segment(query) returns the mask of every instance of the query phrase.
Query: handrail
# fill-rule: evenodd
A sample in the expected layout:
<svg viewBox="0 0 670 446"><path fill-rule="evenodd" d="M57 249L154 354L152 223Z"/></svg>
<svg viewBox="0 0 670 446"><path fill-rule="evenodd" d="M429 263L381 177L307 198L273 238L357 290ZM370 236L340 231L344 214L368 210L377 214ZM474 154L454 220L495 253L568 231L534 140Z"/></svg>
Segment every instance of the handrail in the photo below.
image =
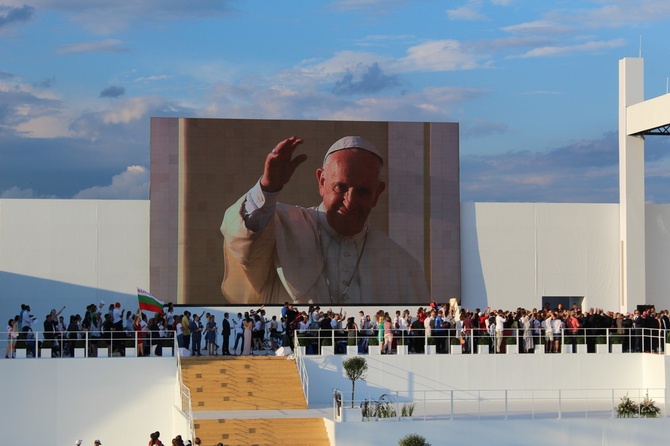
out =
<svg viewBox="0 0 670 446"><path fill-rule="evenodd" d="M195 444L195 431L190 390L183 382L181 358L180 353L175 355L177 362L177 382L179 386L180 398L180 404L179 409L182 414L188 419L189 429L188 435L191 440L192 444ZM175 346L177 342L176 332L175 332L174 337Z"/></svg>
<svg viewBox="0 0 670 446"><path fill-rule="evenodd" d="M609 389L515 389L481 390L477 389L459 390L443 390L403 392L395 391L386 393L376 400L368 398L353 402L356 407L362 407L364 419L382 418L397 419L407 416L420 419L471 419L475 416L479 419L508 419L527 417L531 419L553 417L558 419L605 418L617 418L617 408L626 396L639 408L645 398L649 398L661 411L659 417L667 418L665 388L611 388ZM394 410L380 411L374 410L377 405L387 405ZM345 408L352 404L344 398L341 403ZM410 405L412 410L406 410Z"/></svg>
<svg viewBox="0 0 670 446"><path fill-rule="evenodd" d="M149 347L144 356L151 355L152 347L160 344L162 347L168 347L175 356L178 342L175 330L170 330L166 332L155 331L145 332L120 332L102 333L98 335L88 331L84 331L57 333L37 331L27 331L19 332L19 337L14 340L15 350L21 350L27 358L50 357L56 356L61 357L101 357L124 356L131 349L135 350L128 356L136 356L139 344L148 341ZM0 332L0 349L8 347L8 332ZM172 345L163 346L166 341L170 341Z"/></svg>
<svg viewBox="0 0 670 446"><path fill-rule="evenodd" d="M151 355L152 345L170 340L173 344L165 347L173 349L172 354L177 354L178 343L174 331L168 331L169 337L161 337L159 332L130 332L130 336L125 332L102 333L99 337L88 331L76 332L77 338L68 338L65 333L57 333L51 337L46 337L44 331L21 332L15 342L16 346L22 346L26 357L51 357L51 351L46 344L53 343L53 352L58 356L121 356L131 348L136 349L129 356L135 355L141 342L149 341L149 350L144 354ZM615 345L621 344L622 353L639 352L665 353L670 330L646 328L579 328L576 334L568 328L563 328L560 332L553 334L553 339L558 342L557 352L566 353L571 351L578 352L588 348L589 353L602 352L598 346L606 346L606 352L614 352ZM521 353L526 342L523 329L508 328L503 331L499 351L496 347L496 336L477 329L470 333L460 333L455 329L446 329L442 332L433 331L428 338L419 332L412 336L401 330L395 336L398 347L397 353L459 353L463 346L468 354L478 353L478 348L484 346L487 353L499 354L508 349ZM345 334L338 334L333 330L311 330L308 335L295 334L294 339L294 351L298 353L300 344L310 342L314 348L311 354L320 354L323 347L332 348L334 353L345 353L350 342L369 353L381 352L376 335L357 332L350 338ZM532 337L535 353L542 352L549 338L544 328L533 329ZM0 332L0 350L8 344L8 332ZM40 347L35 355L36 346Z"/></svg>
<svg viewBox="0 0 670 446"><path fill-rule="evenodd" d="M552 341L550 347L555 348L557 353L581 352L581 348L575 346L582 345L588 347L589 353L595 353L598 345L607 345L607 352L614 352L614 345L622 345L621 351L625 353L632 352L648 352L661 354L665 352L670 330L647 328L579 328L575 334L571 328L562 328L559 332L550 334L543 328L530 328L531 335L525 338L523 328L507 328L500 332L491 334L477 329L469 333L460 332L455 329L445 329L441 331L432 330L431 336L426 337L423 332L407 335L405 331L395 329L394 337L398 346L403 346L403 353L460 353L465 346L465 353L471 354L478 353L478 346L486 346L486 353L501 354L510 349L517 353L522 352L527 342L531 342L530 351L550 353L545 348ZM328 329L316 329L303 334L296 332L295 338L301 346L311 345L306 354L323 354L323 348L329 349L330 353L346 353L346 347L352 343L358 347L358 354L382 352L376 334L361 334L360 329L351 336Z"/></svg>
<svg viewBox="0 0 670 446"><path fill-rule="evenodd" d="M306 368L305 361L303 356L302 351L298 342L298 337L294 335L294 342L293 349L300 378L305 399L307 405L309 406L309 377Z"/></svg>

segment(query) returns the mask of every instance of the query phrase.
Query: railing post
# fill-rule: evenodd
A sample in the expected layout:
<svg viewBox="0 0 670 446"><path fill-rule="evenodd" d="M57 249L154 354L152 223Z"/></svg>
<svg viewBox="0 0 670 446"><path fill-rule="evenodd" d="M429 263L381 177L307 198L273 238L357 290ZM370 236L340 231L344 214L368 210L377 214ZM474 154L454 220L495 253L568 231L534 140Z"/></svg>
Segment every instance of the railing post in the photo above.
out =
<svg viewBox="0 0 670 446"><path fill-rule="evenodd" d="M507 388L504 392L505 410L505 414L504 419L507 420L508 418L508 392Z"/></svg>
<svg viewBox="0 0 670 446"><path fill-rule="evenodd" d="M478 419L481 420L481 390L478 390L477 394L478 402Z"/></svg>

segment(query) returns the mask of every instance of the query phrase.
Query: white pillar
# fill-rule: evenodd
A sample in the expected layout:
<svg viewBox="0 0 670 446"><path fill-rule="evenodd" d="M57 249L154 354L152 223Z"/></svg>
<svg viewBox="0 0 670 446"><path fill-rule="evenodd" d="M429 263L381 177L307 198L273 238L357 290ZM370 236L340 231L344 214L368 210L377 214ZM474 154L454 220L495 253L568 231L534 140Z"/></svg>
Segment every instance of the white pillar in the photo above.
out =
<svg viewBox="0 0 670 446"><path fill-rule="evenodd" d="M642 58L626 58L619 61L619 158L620 180L620 271L621 277L620 306L622 311L632 311L637 305L646 303L645 250L645 208L644 169L644 138L640 136L630 136L627 127L627 108L633 105L644 101L644 64Z"/></svg>

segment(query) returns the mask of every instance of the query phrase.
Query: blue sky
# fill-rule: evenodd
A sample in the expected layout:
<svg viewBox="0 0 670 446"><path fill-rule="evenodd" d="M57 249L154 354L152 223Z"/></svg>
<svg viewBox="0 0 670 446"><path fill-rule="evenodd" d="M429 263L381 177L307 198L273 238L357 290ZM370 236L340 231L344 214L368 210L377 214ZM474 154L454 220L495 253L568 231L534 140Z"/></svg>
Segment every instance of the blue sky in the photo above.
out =
<svg viewBox="0 0 670 446"><path fill-rule="evenodd" d="M461 201L618 202L618 60L625 57L645 57L645 98L666 94L670 67L670 4L667 0L609 1L466 0L462 1L401 0L367 0L219 1L141 0L134 2L93 2L89 0L0 0L0 198L148 198L150 116L175 117L378 120L459 122L461 126ZM646 193L648 202L670 203L670 137L646 138Z"/></svg>

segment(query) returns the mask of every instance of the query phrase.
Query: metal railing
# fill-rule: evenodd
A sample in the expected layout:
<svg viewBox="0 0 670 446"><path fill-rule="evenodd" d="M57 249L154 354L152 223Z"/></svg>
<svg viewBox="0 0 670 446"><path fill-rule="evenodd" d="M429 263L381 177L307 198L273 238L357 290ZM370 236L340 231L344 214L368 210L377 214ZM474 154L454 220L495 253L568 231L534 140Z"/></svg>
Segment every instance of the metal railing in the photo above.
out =
<svg viewBox="0 0 670 446"><path fill-rule="evenodd" d="M474 354L489 353L494 354L509 353L613 353L617 352L628 353L636 352L665 353L668 331L662 329L640 328L584 328L574 329L564 328L555 333L548 333L544 328L530 329L528 334L522 329L511 328L489 334L482 330L473 330L465 332L454 329L432 330L429 336L425 336L425 330L414 330L410 332L395 329L393 347L389 349L389 353L402 354ZM383 343L372 331L359 330L350 335L345 331L318 329L302 333L296 332L296 351L304 350L304 354L310 355L329 354L365 354L382 353Z"/></svg>
<svg viewBox="0 0 670 446"><path fill-rule="evenodd" d="M522 419L596 419L615 418L619 416L618 409L626 398L632 402L632 407L637 408L637 417L644 417L642 403L646 401L651 403L660 410L658 417L667 418L666 409L665 388L631 388L629 389L530 389L415 391L410 394L406 392L389 392L376 399L370 397L355 401L354 406L360 407L363 420L370 421L381 419L391 419L400 420L406 417L414 419L480 420L484 419L499 420ZM346 400L343 393L336 389L333 400L333 410L336 414L339 407L349 407L351 400Z"/></svg>
<svg viewBox="0 0 670 446"><path fill-rule="evenodd" d="M192 444L195 444L195 431L190 390L183 382L181 359L181 355L177 354L176 356L177 360L177 383L179 387L179 400L180 404L179 409L182 414L186 417L189 429L188 436L191 440ZM175 337L175 343L176 341L176 335Z"/></svg>
<svg viewBox="0 0 670 446"><path fill-rule="evenodd" d="M22 331L17 338L13 340L14 345L13 352L14 356L20 358L84 357L98 357L137 356L142 350L145 356L175 356L178 345L178 338L174 331L161 332L157 331L141 332L115 332L99 334L87 331L56 333L33 331ZM11 341L8 337L8 332L0 332L0 348L8 352L8 346Z"/></svg>
<svg viewBox="0 0 670 446"><path fill-rule="evenodd" d="M309 377L306 368L305 361L300 348L299 347L297 336L294 339L294 347L293 345L295 360L296 358L296 364L300 378L305 399L308 406L309 404Z"/></svg>

